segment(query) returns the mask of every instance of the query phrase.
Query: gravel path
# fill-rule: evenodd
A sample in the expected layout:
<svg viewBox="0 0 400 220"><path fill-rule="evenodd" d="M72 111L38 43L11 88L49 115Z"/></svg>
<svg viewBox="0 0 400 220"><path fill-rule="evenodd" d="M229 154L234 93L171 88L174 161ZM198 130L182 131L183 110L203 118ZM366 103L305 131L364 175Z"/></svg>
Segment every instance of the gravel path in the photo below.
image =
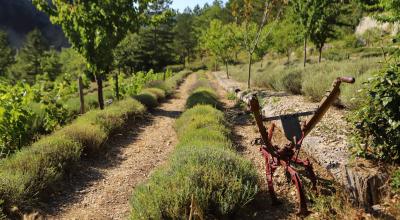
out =
<svg viewBox="0 0 400 220"><path fill-rule="evenodd" d="M175 120L181 113L184 108L188 90L195 80L195 75L191 74L181 86L174 98L163 104L152 112L140 122L128 125L127 130L113 138L109 143L109 149L105 157L89 161L84 161L80 168L79 173L75 174L58 195L51 195L47 210L45 209L47 219L126 219L129 215L130 209L129 200L133 190L136 185L146 180L154 169L164 163L170 154L177 142L177 138L173 127Z"/></svg>

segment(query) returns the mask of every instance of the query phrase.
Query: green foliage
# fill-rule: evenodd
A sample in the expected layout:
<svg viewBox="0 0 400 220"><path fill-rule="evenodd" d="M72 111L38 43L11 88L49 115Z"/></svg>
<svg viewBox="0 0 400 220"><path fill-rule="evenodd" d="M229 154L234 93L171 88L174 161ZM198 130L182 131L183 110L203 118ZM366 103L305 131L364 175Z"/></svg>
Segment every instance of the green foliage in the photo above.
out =
<svg viewBox="0 0 400 220"><path fill-rule="evenodd" d="M136 99L148 108L151 109L152 109L158 106L159 102L158 104L157 96L155 94L148 92L142 92L135 96L133 97Z"/></svg>
<svg viewBox="0 0 400 220"><path fill-rule="evenodd" d="M64 177L66 172L73 172L74 164L79 162L82 152L93 154L98 153L102 150L103 143L107 140L110 135L121 129L124 124L130 119L141 116L145 111L145 107L133 99L129 98L111 105L103 111L97 110L91 111L80 117L70 125L59 130L53 134L42 138L31 146L23 149L8 157L0 161L0 196L4 202L3 207L9 208L15 205L20 208L30 207L43 193L48 193Z"/></svg>
<svg viewBox="0 0 400 220"><path fill-rule="evenodd" d="M399 131L400 125L400 68L398 64L390 64L369 80L367 88L365 91L366 97L360 108L355 111L353 120L355 125L355 138L359 152L365 155L371 152L373 157L379 159L391 161L400 161L400 135Z"/></svg>
<svg viewBox="0 0 400 220"><path fill-rule="evenodd" d="M174 40L173 44L179 58L180 63L185 63L186 61L190 61L190 58L194 57L195 50L197 46L198 42L198 37L195 32L194 19L196 18L190 12L186 11L182 13L176 15L176 23L173 29L174 35Z"/></svg>
<svg viewBox="0 0 400 220"><path fill-rule="evenodd" d="M290 72L286 75L282 77L282 84L284 88L284 90L289 92L293 94L301 94L302 90L302 76L301 72L297 71L292 71L294 72Z"/></svg>
<svg viewBox="0 0 400 220"><path fill-rule="evenodd" d="M23 150L1 161L0 176L0 194L5 203L8 207L15 205L19 207L25 207L31 204L43 190L59 181L63 174L65 172L79 160L81 149L81 144L59 135L44 138L37 142L31 147Z"/></svg>
<svg viewBox="0 0 400 220"><path fill-rule="evenodd" d="M102 89L101 82L104 76L109 73L114 63L114 53L110 52L115 48L126 35L129 30L133 30L139 22L142 12L145 8L147 1L131 0L108 1L99 0L82 2L58 0L51 1L43 0L33 0L32 2L38 9L47 13L53 23L60 25L73 48L83 56L87 62L88 68L95 77L98 83L99 97L99 105L101 109L104 107L104 101L102 95Z"/></svg>
<svg viewBox="0 0 400 220"><path fill-rule="evenodd" d="M41 67L41 61L45 53L45 51L49 48L40 30L36 29L27 34L23 47L19 51L16 58L16 62L11 69L11 73L10 77L15 80L24 79L31 84L34 84L36 76L43 73L43 69Z"/></svg>
<svg viewBox="0 0 400 220"><path fill-rule="evenodd" d="M5 76L8 69L14 62L14 52L10 46L10 42L8 41L8 37L6 32L0 30L0 52L1 50L0 59L0 76Z"/></svg>
<svg viewBox="0 0 400 220"><path fill-rule="evenodd" d="M250 162L246 161L230 149L231 143L227 137L228 131L224 124L223 113L209 106L203 106L199 105L185 112L176 122L176 126L180 142L179 146L166 166L153 174L148 182L135 188L131 201L132 210L131 219L187 219L190 212L190 204L196 204L193 208L196 213L201 213L199 218L226 218L252 200L257 192L257 175ZM218 140L209 138L217 136L224 137ZM203 133L203 135L191 135L197 133ZM184 136L190 135L190 139Z"/></svg>
<svg viewBox="0 0 400 220"><path fill-rule="evenodd" d="M187 109L191 108L197 105L210 105L217 108L221 108L221 104L218 100L218 98L215 92L209 88L204 88L200 87L194 91L193 92L188 98L185 106L186 106Z"/></svg>
<svg viewBox="0 0 400 220"><path fill-rule="evenodd" d="M31 118L33 114L32 110L28 107L28 103L32 102L32 98L29 94L31 89L29 85L20 83L14 86L10 86L2 83L0 85L0 157L3 157L16 150L20 148L29 141L30 134L31 130L30 130L32 123Z"/></svg>
<svg viewBox="0 0 400 220"><path fill-rule="evenodd" d="M290 58L291 54L295 48L296 48L301 44L302 40L301 29L299 29L297 25L294 23L288 18L285 19L279 23L279 28L278 28L272 33L273 37L273 42L275 50L279 53L284 54L288 57L288 63L290 63Z"/></svg>
<svg viewBox="0 0 400 220"><path fill-rule="evenodd" d="M61 68L62 66L61 61L59 55L59 53L53 49L52 50L46 51L44 54L44 56L41 61L41 69L43 74L47 74L52 82L53 81L61 74Z"/></svg>
<svg viewBox="0 0 400 220"><path fill-rule="evenodd" d="M391 178L391 184L390 184L392 188L393 191L398 192L400 191L400 170L398 170L394 172Z"/></svg>
<svg viewBox="0 0 400 220"><path fill-rule="evenodd" d="M381 40L383 34L381 30L378 28L373 28L365 31L365 32L362 36L365 41L366 46L372 46L378 42L380 40Z"/></svg>
<svg viewBox="0 0 400 220"><path fill-rule="evenodd" d="M319 50L320 54L320 60L321 62L322 50L328 39L332 39L336 38L337 34L335 33L336 29L336 25L338 25L338 21L340 13L339 8L340 10L340 3L335 2L330 0L318 0L319 7L316 9L319 10L314 29L311 33L310 36L311 41L314 43Z"/></svg>
<svg viewBox="0 0 400 220"><path fill-rule="evenodd" d="M168 87L167 83L165 81L161 80L156 80L149 82L144 86L147 88L157 88L163 90L166 96L170 95L173 91L172 88Z"/></svg>
<svg viewBox="0 0 400 220"><path fill-rule="evenodd" d="M219 20L213 20L210 24L209 28L204 32L201 38L202 47L207 50L220 61L227 65L232 58L235 47L235 39L236 37L234 31L231 27L227 25L223 25L223 23ZM226 69L228 77L229 79L228 69Z"/></svg>
<svg viewBox="0 0 400 220"><path fill-rule="evenodd" d="M165 91L161 89L157 88L147 88L142 91L144 92L148 92L154 94L157 98L158 101L161 101L165 99L166 97Z"/></svg>

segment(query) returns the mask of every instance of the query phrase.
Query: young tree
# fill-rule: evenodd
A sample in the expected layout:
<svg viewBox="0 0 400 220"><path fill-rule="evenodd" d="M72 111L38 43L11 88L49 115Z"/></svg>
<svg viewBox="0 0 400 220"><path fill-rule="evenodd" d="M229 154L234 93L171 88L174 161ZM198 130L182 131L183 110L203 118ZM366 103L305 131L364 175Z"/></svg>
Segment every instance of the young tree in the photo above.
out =
<svg viewBox="0 0 400 220"><path fill-rule="evenodd" d="M318 21L321 16L324 16L323 11L324 6L328 0L291 0L293 11L294 11L293 15L294 15L297 22L300 26L302 30L303 39L304 43L304 60L303 65L306 66L307 58L307 44L308 40L313 32Z"/></svg>
<svg viewBox="0 0 400 220"><path fill-rule="evenodd" d="M267 37L271 32L275 25L270 25L268 30L264 29L265 25L274 23L280 15L284 1L278 0L266 0L265 2L264 11L262 19L259 24L252 22L252 16L254 8L254 2L250 0L244 0L244 10L242 10L243 16L243 23L241 24L242 30L241 32L243 41L242 46L243 44L248 56L249 61L248 66L248 88L252 87L251 86L251 69L253 60L253 56L259 45L260 40Z"/></svg>
<svg viewBox="0 0 400 220"><path fill-rule="evenodd" d="M325 44L329 38L336 38L335 30L335 26L338 25L338 19L340 14L339 11L340 6L334 1L330 0L320 0L319 10L318 17L315 24L314 29L311 33L310 36L311 41L315 44L319 52L319 63L321 62L322 56L322 51Z"/></svg>
<svg viewBox="0 0 400 220"><path fill-rule="evenodd" d="M43 58L44 54L48 49L47 43L39 29L34 29L33 31L27 34L23 47L19 51L16 58L16 62L12 69L13 74L12 78L16 80L23 78L28 82L34 84L36 76L43 73L41 66L41 59Z"/></svg>
<svg viewBox="0 0 400 220"><path fill-rule="evenodd" d="M8 40L8 37L6 32L0 30L0 52L1 50L0 57L0 76L5 76L6 74L7 69L14 63L14 57L15 55L13 50L10 46L10 44Z"/></svg>
<svg viewBox="0 0 400 220"><path fill-rule="evenodd" d="M114 58L112 51L125 36L128 30L136 28L140 22L141 14L146 8L148 0L104 0L76 1L54 0L50 1L44 0L32 0L33 4L39 9L47 13L53 23L60 25L72 46L76 50L85 58L88 64L88 68L96 78L98 89L98 100L100 109L104 109L103 88L102 79L111 70Z"/></svg>
<svg viewBox="0 0 400 220"><path fill-rule="evenodd" d="M292 22L289 18L287 18L280 22L279 26L280 27L275 30L273 34L274 42L274 46L275 50L279 53L284 54L287 56L287 63L290 64L290 61L291 55L294 49L301 45L302 39L302 34L297 25Z"/></svg>
<svg viewBox="0 0 400 220"><path fill-rule="evenodd" d="M204 33L202 37L202 44L205 49L211 52L211 54L224 63L226 70L227 78L229 78L229 74L228 65L229 62L232 58L233 50L235 45L233 44L235 36L233 32L228 25L223 25L220 20L214 20L210 22L210 26Z"/></svg>

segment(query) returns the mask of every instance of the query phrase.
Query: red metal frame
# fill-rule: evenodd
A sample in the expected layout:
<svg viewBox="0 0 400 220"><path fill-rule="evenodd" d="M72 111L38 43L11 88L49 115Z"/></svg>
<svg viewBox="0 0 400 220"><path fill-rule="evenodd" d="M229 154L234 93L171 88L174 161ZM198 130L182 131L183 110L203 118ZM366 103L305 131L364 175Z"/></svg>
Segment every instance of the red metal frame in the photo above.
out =
<svg viewBox="0 0 400 220"><path fill-rule="evenodd" d="M309 214L306 203L306 198L304 193L303 186L298 173L296 169L291 166L294 164L304 167L308 174L308 176L311 181L314 190L316 190L317 179L315 173L314 173L312 164L308 158L304 160L298 158L298 155L303 139L302 139L295 144L289 143L283 148L277 151L278 157L275 157L270 154L264 144L260 147L260 151L265 159L266 167L266 175L268 190L273 204L277 204L279 203L277 199L273 184L273 175L278 166L283 166L285 170L291 176L291 181L295 186L297 191L298 205L299 208L298 213L300 215L305 215ZM272 140L275 124L273 123L270 127L268 133L268 138L270 143L272 144Z"/></svg>
<svg viewBox="0 0 400 220"><path fill-rule="evenodd" d="M272 137L276 126L273 122L268 131L268 133L263 123L263 118L260 111L260 106L256 95L252 96L249 102L250 108L253 113L261 135L260 150L265 159L266 167L266 176L268 189L272 202L276 204L278 202L273 184L273 175L278 166L283 166L286 172L290 175L291 181L296 186L298 201L298 215L307 215L309 212L307 208L306 199L302 183L299 175L296 169L292 167L292 164L298 165L304 167L307 173L307 177L311 180L313 190L316 191L317 179L312 164L308 158L304 160L298 158L299 153L303 140L321 119L335 100L337 99L340 93L340 84L343 82L350 83L354 83L356 79L349 77L339 77L334 81L332 90L328 92L325 98L321 102L318 108L311 119L304 123L301 129L301 139L297 141L295 136L291 141L282 148L272 144ZM298 114L292 117L297 117L300 115Z"/></svg>

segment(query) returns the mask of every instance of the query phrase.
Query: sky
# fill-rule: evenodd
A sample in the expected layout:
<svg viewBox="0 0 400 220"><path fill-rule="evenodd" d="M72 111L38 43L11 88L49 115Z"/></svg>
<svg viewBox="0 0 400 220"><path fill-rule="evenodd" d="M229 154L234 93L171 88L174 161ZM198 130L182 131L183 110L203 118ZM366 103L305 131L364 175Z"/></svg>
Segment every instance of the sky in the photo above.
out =
<svg viewBox="0 0 400 220"><path fill-rule="evenodd" d="M212 4L213 0L173 0L172 7L172 8L177 9L179 9L180 12L184 12L182 11L187 7L189 7L193 9L194 6L198 4L201 6L202 6L206 3ZM222 2L226 2L226 0L225 0Z"/></svg>

